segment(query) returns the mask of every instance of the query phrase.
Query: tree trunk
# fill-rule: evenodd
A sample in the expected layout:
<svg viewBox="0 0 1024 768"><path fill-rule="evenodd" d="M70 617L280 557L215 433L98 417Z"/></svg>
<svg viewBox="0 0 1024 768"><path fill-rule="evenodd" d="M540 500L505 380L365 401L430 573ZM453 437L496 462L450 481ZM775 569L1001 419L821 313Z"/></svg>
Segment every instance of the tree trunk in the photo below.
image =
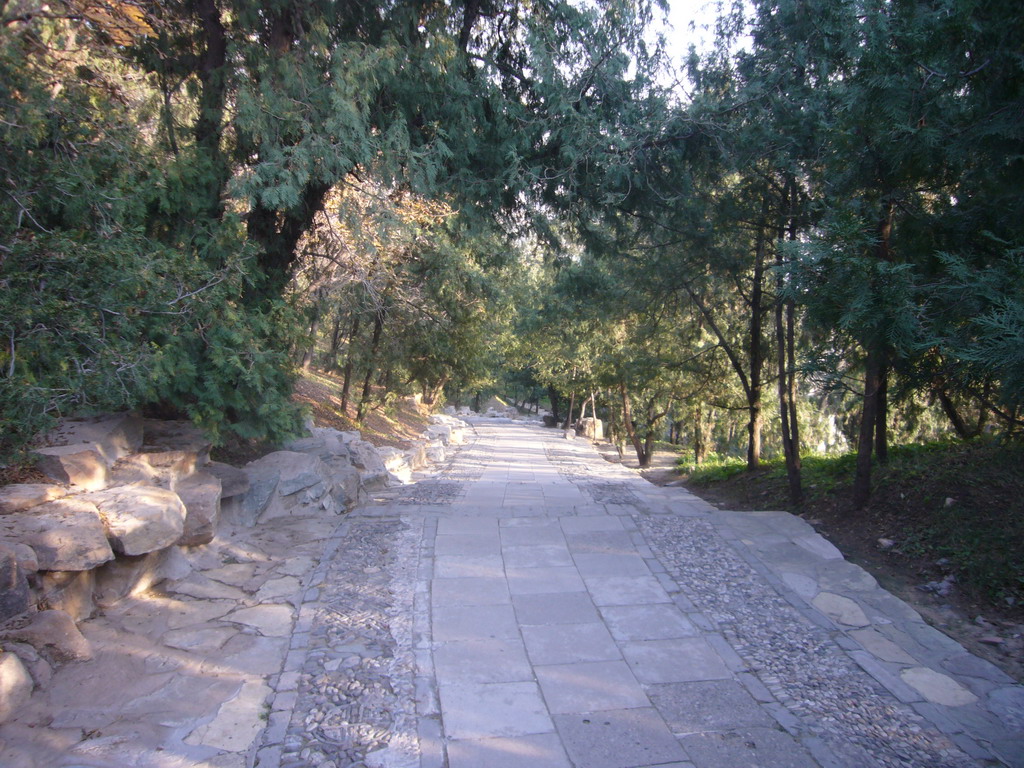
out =
<svg viewBox="0 0 1024 768"><path fill-rule="evenodd" d="M639 438L636 432L632 417L631 408L628 392L624 382L620 382L620 391L622 402L623 426L634 448L640 466L645 468L649 463L649 458L646 453L644 444Z"/></svg>
<svg viewBox="0 0 1024 768"><path fill-rule="evenodd" d="M693 426L694 438L693 443L695 464L700 465L705 462L710 452L710 433L703 409L702 405L699 403L694 406L693 413Z"/></svg>
<svg viewBox="0 0 1024 768"><path fill-rule="evenodd" d="M365 375L359 404L357 410L356 420L360 422L363 418L369 395L371 382L376 360L376 353L378 348L383 326L385 313L383 309L378 308L375 313L374 326L371 343L371 347Z"/></svg>
<svg viewBox="0 0 1024 768"><path fill-rule="evenodd" d="M329 185L319 182L309 182L302 192L298 206L284 211L269 208L257 202L247 216L247 232L249 239L260 245L257 258L262 278L247 291L245 297L248 303L257 304L268 299L275 299L281 296L291 276L291 269L299 239L309 228L314 218L322 209Z"/></svg>
<svg viewBox="0 0 1024 768"><path fill-rule="evenodd" d="M871 473L872 453L877 452L880 459L887 454L887 439L885 424L887 408L881 405L885 394L888 363L883 339L867 339L867 353L861 421L859 432L857 461L852 495L854 508L860 510L867 505L871 492ZM878 226L878 243L873 257L882 261L892 261L891 238L895 207L891 198L885 198Z"/></svg>
<svg viewBox="0 0 1024 768"><path fill-rule="evenodd" d="M547 389L551 408L552 422L556 426L559 422L559 407L560 397L557 391L554 387L549 385Z"/></svg>
<svg viewBox="0 0 1024 768"><path fill-rule="evenodd" d="M231 171L220 150L223 128L223 117L227 96L226 60L227 56L227 35L216 0L196 0L195 8L201 24L203 45L197 74L201 85L198 114L194 130L196 144L208 158L212 172L205 177L207 181L198 193L202 198L203 213L211 219L219 219L221 214L221 198L223 190L229 179Z"/></svg>
<svg viewBox="0 0 1024 768"><path fill-rule="evenodd" d="M341 335L341 330L343 318L340 311L335 316L332 327L330 347L329 346L327 369L332 371L337 369L337 362L340 349Z"/></svg>
<svg viewBox="0 0 1024 768"><path fill-rule="evenodd" d="M573 422L572 420L575 403L575 391L571 392L568 407L568 412L566 416L566 419L563 425L563 429L568 429Z"/></svg>
<svg viewBox="0 0 1024 768"><path fill-rule="evenodd" d="M783 264L782 251L776 248L775 263L779 272L776 280L777 298L775 304L775 334L777 350L777 365L778 377L777 384L782 441L789 493L792 505L797 506L803 503L799 433L796 403L795 336L795 309L792 301L783 301L782 294L785 279L781 271ZM796 188L794 179L788 178L786 184L783 203L787 214L786 221L779 233L780 240L787 236L791 241L796 239Z"/></svg>
<svg viewBox="0 0 1024 768"><path fill-rule="evenodd" d="M423 403L430 406L434 405L440 397L449 379L449 376L443 376L431 386L424 384Z"/></svg>
<svg viewBox="0 0 1024 768"><path fill-rule="evenodd" d="M859 510L865 507L870 497L871 483L872 455L874 446L874 437L878 416L878 395L881 385L882 361L882 353L875 349L870 349L867 356L861 418L859 432L857 458L853 489L853 503L855 508Z"/></svg>
<svg viewBox="0 0 1024 768"><path fill-rule="evenodd" d="M347 411L353 370L356 351L356 343L360 327L361 314L356 313L353 318L351 329L349 336L347 357L343 375L343 384L341 396L341 411L347 415Z"/></svg>
<svg viewBox="0 0 1024 768"><path fill-rule="evenodd" d="M762 322L762 306L766 237L763 220L758 229L755 248L755 260L753 282L750 301L749 356L750 375L747 396L749 414L748 435L747 467L750 471L758 468L760 461L762 427L763 423L762 402L762 373L763 363ZM765 194L762 213L766 218L768 210L768 198Z"/></svg>
<svg viewBox="0 0 1024 768"><path fill-rule="evenodd" d="M796 478L800 498L802 502L802 490L800 486L800 472L802 468L800 453L800 439L797 409L797 393L795 325L795 304L792 300L786 303L786 317L787 327L786 331L787 347L788 404L790 416L790 436L793 454L793 461L797 474Z"/></svg>
<svg viewBox="0 0 1024 768"><path fill-rule="evenodd" d="M877 395L875 435L875 455L879 463L886 464L888 459L888 431L887 427L888 413L887 387L888 381L888 367L883 360L879 376L879 385Z"/></svg>
<svg viewBox="0 0 1024 768"><path fill-rule="evenodd" d="M640 464L641 468L649 467L653 458L655 448L656 430L652 427L648 432L644 439L644 457Z"/></svg>
<svg viewBox="0 0 1024 768"><path fill-rule="evenodd" d="M319 326L321 317L319 302L313 305L309 334L310 340L303 354L301 362L301 367L304 372L308 372L315 356L316 336L319 330Z"/></svg>
<svg viewBox="0 0 1024 768"><path fill-rule="evenodd" d="M934 391L945 414L950 421L959 438L966 439L973 437L975 433L973 433L949 396L944 386L938 386Z"/></svg>

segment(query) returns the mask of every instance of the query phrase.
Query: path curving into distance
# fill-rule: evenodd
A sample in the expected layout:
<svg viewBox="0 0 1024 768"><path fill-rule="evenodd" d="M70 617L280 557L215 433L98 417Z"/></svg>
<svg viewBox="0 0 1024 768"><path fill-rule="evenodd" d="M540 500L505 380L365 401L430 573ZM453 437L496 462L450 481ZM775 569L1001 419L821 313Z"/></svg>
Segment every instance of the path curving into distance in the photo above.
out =
<svg viewBox="0 0 1024 768"><path fill-rule="evenodd" d="M733 513L718 510L684 490L652 486L628 469L605 462L588 442L531 424L482 419L474 422L475 436L446 467L410 486L387 492L349 516L328 545L303 606L256 760L259 768L378 766L409 768L769 768L1024 765L1024 689L931 627L795 516L784 513Z"/></svg>

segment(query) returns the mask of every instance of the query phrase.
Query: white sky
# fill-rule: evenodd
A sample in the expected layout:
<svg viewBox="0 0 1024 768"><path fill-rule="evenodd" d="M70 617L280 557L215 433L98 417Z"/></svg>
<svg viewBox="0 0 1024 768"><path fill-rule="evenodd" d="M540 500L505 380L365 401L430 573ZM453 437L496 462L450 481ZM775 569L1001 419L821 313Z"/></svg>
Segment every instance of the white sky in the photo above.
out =
<svg viewBox="0 0 1024 768"><path fill-rule="evenodd" d="M668 0L669 10L668 21L670 28L664 30L666 41L676 61L681 61L686 54L691 43L695 44L700 49L710 45L714 35L713 25L717 14L717 0Z"/></svg>

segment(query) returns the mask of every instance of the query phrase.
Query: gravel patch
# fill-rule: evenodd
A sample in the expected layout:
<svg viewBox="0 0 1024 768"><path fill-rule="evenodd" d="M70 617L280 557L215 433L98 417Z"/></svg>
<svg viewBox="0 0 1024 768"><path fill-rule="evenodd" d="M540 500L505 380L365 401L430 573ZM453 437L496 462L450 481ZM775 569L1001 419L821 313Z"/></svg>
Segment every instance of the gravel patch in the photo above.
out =
<svg viewBox="0 0 1024 768"><path fill-rule="evenodd" d="M396 768L419 765L414 689L414 659L412 645L413 596L423 521L352 520L324 571L310 631L306 655L299 679L297 700L289 723L280 765L284 768L362 768L373 764Z"/></svg>
<svg viewBox="0 0 1024 768"><path fill-rule="evenodd" d="M738 553L723 541L711 524L695 518L637 516L637 522L650 545L686 596L715 624L751 670L789 711L799 717L798 735L822 739L841 764L893 768L961 768L978 765L950 741L866 674L832 639L828 631L811 623L769 586Z"/></svg>
<svg viewBox="0 0 1024 768"><path fill-rule="evenodd" d="M399 505L422 505L441 506L450 504L464 494L465 483L448 479L428 479L416 483L403 489L391 503Z"/></svg>

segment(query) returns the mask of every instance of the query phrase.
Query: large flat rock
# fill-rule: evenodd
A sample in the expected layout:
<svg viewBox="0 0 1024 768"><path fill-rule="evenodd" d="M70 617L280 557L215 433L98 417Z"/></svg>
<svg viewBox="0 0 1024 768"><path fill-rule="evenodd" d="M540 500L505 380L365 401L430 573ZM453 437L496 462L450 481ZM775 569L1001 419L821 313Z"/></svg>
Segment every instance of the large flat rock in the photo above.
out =
<svg viewBox="0 0 1024 768"><path fill-rule="evenodd" d="M177 543L182 546L196 546L208 543L214 538L219 517L222 488L220 479L212 474L205 472L198 472L176 483L176 491L184 504L186 511L183 533Z"/></svg>
<svg viewBox="0 0 1024 768"><path fill-rule="evenodd" d="M36 484L14 484L0 487L0 515L4 515L24 511L31 508L67 496L68 490L59 485L40 483Z"/></svg>
<svg viewBox="0 0 1024 768"><path fill-rule="evenodd" d="M220 479L221 483L221 498L226 499L241 495L248 491L250 484L248 477L244 471L231 465L215 461L211 461L203 467L204 471Z"/></svg>
<svg viewBox="0 0 1024 768"><path fill-rule="evenodd" d="M143 438L143 420L136 414L126 413L80 418L65 419L45 436L42 441L45 446L66 446L81 445L92 448L109 464L140 449Z"/></svg>
<svg viewBox="0 0 1024 768"><path fill-rule="evenodd" d="M183 533L186 509L179 496L172 491L154 486L133 486L118 487L84 495L82 498L96 505L103 522L112 547L118 554L131 555L141 555L176 544Z"/></svg>
<svg viewBox="0 0 1024 768"><path fill-rule="evenodd" d="M11 544L24 543L36 553L39 570L73 571L90 570L114 558L114 554L108 541L103 522L95 503L80 497L62 499L33 507L26 511L0 516L0 540Z"/></svg>
<svg viewBox="0 0 1024 768"><path fill-rule="evenodd" d="M58 483L86 491L103 489L108 485L110 476L109 465L100 452L87 443L39 448L33 452L37 468L48 477Z"/></svg>
<svg viewBox="0 0 1024 768"><path fill-rule="evenodd" d="M117 486L139 483L175 490L177 483L195 472L197 460L197 452L188 450L167 450L138 453L118 460L111 469L111 484Z"/></svg>

